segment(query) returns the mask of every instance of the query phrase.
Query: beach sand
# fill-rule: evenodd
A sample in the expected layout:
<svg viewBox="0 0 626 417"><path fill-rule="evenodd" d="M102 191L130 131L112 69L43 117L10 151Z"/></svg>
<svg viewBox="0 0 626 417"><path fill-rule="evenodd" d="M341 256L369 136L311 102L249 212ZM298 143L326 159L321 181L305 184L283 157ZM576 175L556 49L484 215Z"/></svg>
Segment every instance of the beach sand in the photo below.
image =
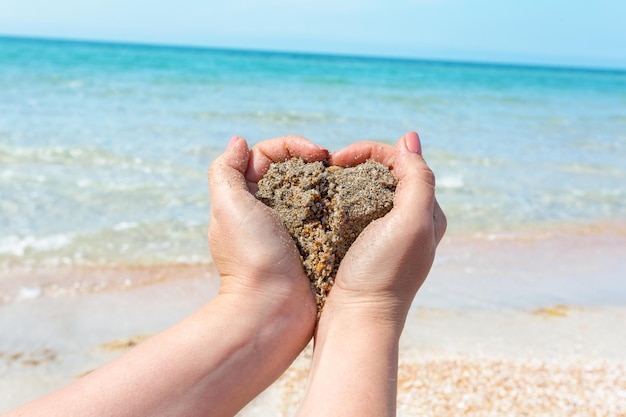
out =
<svg viewBox="0 0 626 417"><path fill-rule="evenodd" d="M594 416L626 416L626 355L623 348L626 344L626 337L619 329L626 318L626 308L609 308L591 309L562 307L563 316L539 311L502 313L479 311L454 312L435 310L420 310L411 315L401 341L397 406L399 416ZM240 415L250 417L267 415L269 409L281 416L293 415L305 391L312 349L310 345L277 383L247 407Z"/></svg>
<svg viewBox="0 0 626 417"><path fill-rule="evenodd" d="M626 416L626 334L622 329L626 318L626 291L623 284L625 234L605 230L514 237L501 235L451 237L443 241L433 271L416 299L401 340L398 385L398 416L490 416L513 415L544 416ZM193 272L184 266L179 279L173 266L166 277L124 289L111 287L90 292L45 292L0 306L0 413L60 387L121 355L151 335L179 321L216 294L218 282L210 267L204 266ZM243 410L240 416L292 415L305 389L311 352L309 346L278 381ZM161 276L164 268L141 269L141 276ZM138 271L127 270L130 282Z"/></svg>

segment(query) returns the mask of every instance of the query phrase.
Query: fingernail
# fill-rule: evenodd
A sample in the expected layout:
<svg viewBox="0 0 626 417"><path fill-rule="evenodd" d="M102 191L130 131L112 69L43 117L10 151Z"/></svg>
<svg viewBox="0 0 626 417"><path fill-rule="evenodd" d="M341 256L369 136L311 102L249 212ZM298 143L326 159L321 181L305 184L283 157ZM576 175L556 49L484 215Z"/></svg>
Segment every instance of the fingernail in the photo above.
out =
<svg viewBox="0 0 626 417"><path fill-rule="evenodd" d="M226 150L230 150L238 139L240 138L236 135L232 137L227 145Z"/></svg>
<svg viewBox="0 0 626 417"><path fill-rule="evenodd" d="M410 132L405 135L405 143L408 150L413 153L422 154L421 145L418 135L414 132Z"/></svg>

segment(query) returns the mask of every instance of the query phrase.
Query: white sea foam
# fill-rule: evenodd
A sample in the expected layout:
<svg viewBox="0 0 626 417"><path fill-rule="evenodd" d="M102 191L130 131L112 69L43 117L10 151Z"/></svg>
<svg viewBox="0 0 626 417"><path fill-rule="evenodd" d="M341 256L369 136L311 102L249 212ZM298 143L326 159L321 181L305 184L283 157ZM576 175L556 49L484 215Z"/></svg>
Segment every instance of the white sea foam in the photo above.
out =
<svg viewBox="0 0 626 417"><path fill-rule="evenodd" d="M455 175L443 176L437 179L437 187L446 188L462 188L465 184L463 176L459 174Z"/></svg>
<svg viewBox="0 0 626 417"><path fill-rule="evenodd" d="M134 222L123 222L116 224L113 228L114 230L119 231L126 230L138 227L138 223Z"/></svg>
<svg viewBox="0 0 626 417"><path fill-rule="evenodd" d="M0 240L0 254L14 255L19 257L24 256L28 250L32 250L40 252L50 251L59 249L71 243L72 239L71 236L64 234L57 234L44 237L26 236L22 237L14 235L11 235Z"/></svg>

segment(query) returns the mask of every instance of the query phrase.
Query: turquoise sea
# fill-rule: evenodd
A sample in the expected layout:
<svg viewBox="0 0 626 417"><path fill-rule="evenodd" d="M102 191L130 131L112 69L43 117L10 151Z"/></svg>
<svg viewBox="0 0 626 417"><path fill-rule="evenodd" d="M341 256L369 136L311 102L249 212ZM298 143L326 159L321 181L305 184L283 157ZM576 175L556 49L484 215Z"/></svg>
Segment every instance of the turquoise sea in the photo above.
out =
<svg viewBox="0 0 626 417"><path fill-rule="evenodd" d="M448 216L450 235L501 233L511 234L571 226L581 227L626 222L626 72L492 65L371 58L6 38L0 38L0 268L57 265L132 265L210 262L205 238L210 204L206 182L206 169L234 133L246 137L251 142L286 134L300 134L334 151L361 139L392 143L409 129L420 133L426 158L438 178L438 198Z"/></svg>

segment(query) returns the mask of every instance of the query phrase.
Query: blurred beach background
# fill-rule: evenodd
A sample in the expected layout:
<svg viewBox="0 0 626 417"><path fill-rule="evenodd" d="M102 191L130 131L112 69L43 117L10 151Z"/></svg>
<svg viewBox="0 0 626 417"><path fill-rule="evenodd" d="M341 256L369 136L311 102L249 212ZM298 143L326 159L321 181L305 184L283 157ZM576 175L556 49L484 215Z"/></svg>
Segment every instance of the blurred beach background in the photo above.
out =
<svg viewBox="0 0 626 417"><path fill-rule="evenodd" d="M437 176L437 197L450 222L431 274L416 299L402 341L398 415L521 415L517 407L523 406L527 415L626 415L626 139L626 70L342 55L41 39L0 36L0 413L74 380L192 312L216 293L218 282L206 241L210 203L206 181L206 169L234 134L247 138L250 144L273 137L297 133L333 151L363 139L392 144L408 130L419 131L425 157ZM292 415L306 383L308 348L285 376L240 415Z"/></svg>

